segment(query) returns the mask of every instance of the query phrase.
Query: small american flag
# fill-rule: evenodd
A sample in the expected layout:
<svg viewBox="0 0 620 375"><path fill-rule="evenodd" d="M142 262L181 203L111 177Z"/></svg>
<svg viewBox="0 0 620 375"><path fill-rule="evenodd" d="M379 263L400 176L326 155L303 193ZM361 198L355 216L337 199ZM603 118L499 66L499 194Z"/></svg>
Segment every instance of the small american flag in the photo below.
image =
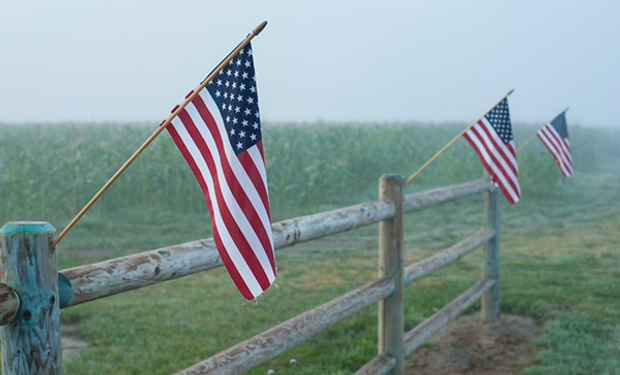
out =
<svg viewBox="0 0 620 375"><path fill-rule="evenodd" d="M573 169L571 151L566 122L565 112L563 112L537 132L537 135L553 156L564 177L568 177L572 175Z"/></svg>
<svg viewBox="0 0 620 375"><path fill-rule="evenodd" d="M241 294L248 300L254 299L269 287L275 279L276 273L260 119L252 49L249 43L220 72L172 121L167 129L196 177L204 194L210 214L214 240L223 263Z"/></svg>
<svg viewBox="0 0 620 375"><path fill-rule="evenodd" d="M518 180L517 163L515 153L515 148L507 99L504 99L485 116L467 131L464 135L465 139L470 143L478 155L484 167L489 174L493 183L499 187L510 204L516 203L520 198L520 188Z"/></svg>

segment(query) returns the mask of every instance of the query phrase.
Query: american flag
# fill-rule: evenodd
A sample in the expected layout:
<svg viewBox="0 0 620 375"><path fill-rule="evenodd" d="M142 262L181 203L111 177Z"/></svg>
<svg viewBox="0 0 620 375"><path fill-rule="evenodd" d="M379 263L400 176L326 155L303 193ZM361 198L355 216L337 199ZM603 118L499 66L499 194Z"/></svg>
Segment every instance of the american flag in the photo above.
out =
<svg viewBox="0 0 620 375"><path fill-rule="evenodd" d="M222 261L241 294L248 300L254 299L267 289L275 279L276 273L260 119L252 49L249 43L219 73L172 121L167 129L196 177L205 196L211 219L213 237Z"/></svg>
<svg viewBox="0 0 620 375"><path fill-rule="evenodd" d="M489 174L493 183L499 187L510 204L516 203L520 198L520 188L518 180L517 163L515 153L515 148L507 99L504 99L486 115L467 131L464 136L474 149L478 155L484 167Z"/></svg>
<svg viewBox="0 0 620 375"><path fill-rule="evenodd" d="M571 151L566 122L565 112L563 112L537 132L537 135L553 156L564 177L568 177L572 175L573 169Z"/></svg>

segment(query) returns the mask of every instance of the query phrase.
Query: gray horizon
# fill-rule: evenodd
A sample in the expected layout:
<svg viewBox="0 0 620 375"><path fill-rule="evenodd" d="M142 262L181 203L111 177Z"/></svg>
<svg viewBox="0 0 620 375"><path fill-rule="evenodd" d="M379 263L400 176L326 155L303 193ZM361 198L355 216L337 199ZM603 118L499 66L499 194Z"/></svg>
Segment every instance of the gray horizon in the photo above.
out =
<svg viewBox="0 0 620 375"><path fill-rule="evenodd" d="M404 122L433 123L474 121L514 87L509 103L513 122L544 125L567 107L568 126L620 127L614 115L620 104L616 91L620 84L620 4L609 0L589 4L576 1L469 2L439 1L330 2L322 0L308 3L271 0L260 2L241 1L231 4L191 1L178 1L173 7L165 1L89 2L70 0L57 4L36 0L25 3L0 4L0 47L5 54L0 61L0 123L51 123L160 122L248 32L265 19L270 23L253 42L262 119L269 123L355 122L360 123Z"/></svg>

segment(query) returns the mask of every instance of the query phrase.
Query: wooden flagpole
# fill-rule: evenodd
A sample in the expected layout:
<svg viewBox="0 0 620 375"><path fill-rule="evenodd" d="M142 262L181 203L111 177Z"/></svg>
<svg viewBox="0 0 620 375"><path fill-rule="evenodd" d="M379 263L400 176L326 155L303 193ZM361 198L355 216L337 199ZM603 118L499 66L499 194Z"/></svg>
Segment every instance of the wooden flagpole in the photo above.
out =
<svg viewBox="0 0 620 375"><path fill-rule="evenodd" d="M521 150L535 139L537 135L537 132L536 132L522 145L517 149L516 154L518 154Z"/></svg>
<svg viewBox="0 0 620 375"><path fill-rule="evenodd" d="M414 178L423 170L442 153L464 134L479 121L491 111L512 93L515 89L512 89L494 105L487 111L477 120L472 123L454 138L430 159L423 165L413 174L406 180L405 185L411 181Z"/></svg>
<svg viewBox="0 0 620 375"><path fill-rule="evenodd" d="M536 138L538 132L537 132L531 137L521 146L519 148L516 152L515 154L517 154L525 147ZM561 113L563 113L569 110L570 107L568 107Z"/></svg>
<svg viewBox="0 0 620 375"><path fill-rule="evenodd" d="M266 27L268 21L264 21L255 28L204 80L166 119L146 141L142 145L121 167L75 217L56 238L52 244L53 249L57 244L76 223L92 206L112 184L144 150L170 123L193 99L233 58L241 50L256 36Z"/></svg>

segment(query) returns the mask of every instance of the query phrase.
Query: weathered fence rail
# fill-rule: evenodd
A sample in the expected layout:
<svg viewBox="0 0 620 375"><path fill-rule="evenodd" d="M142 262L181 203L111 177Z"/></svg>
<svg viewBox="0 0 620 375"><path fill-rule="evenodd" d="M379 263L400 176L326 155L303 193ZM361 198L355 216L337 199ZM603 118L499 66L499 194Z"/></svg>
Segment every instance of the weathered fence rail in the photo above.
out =
<svg viewBox="0 0 620 375"><path fill-rule="evenodd" d="M303 313L210 358L177 373L178 375L203 374L241 374L250 370L258 365L283 353L300 344L315 335L329 328L335 324L374 304L392 294L394 290L394 284L392 280L386 278L377 280L313 309Z"/></svg>
<svg viewBox="0 0 620 375"><path fill-rule="evenodd" d="M211 238L139 253L94 264L75 267L60 271L71 283L73 288L71 298L65 307L71 306L199 272L218 267L223 265ZM391 202L383 201L373 201L344 208L282 221L272 225L275 250L279 250L296 244L366 226L394 216L395 208ZM405 213L415 212L480 193L491 186L487 180L477 180L467 183L406 195L404 202Z"/></svg>
<svg viewBox="0 0 620 375"><path fill-rule="evenodd" d="M482 318L488 322L496 321L499 315L499 195L487 179L405 195L402 176L384 176L380 181L380 200L283 221L272 225L276 250L329 235L343 232L379 222L379 275L378 279L333 300L286 321L233 347L183 370L177 374L241 374L282 353L375 303L379 304L379 354L355 374L402 374L404 357L422 344L425 340L478 299L482 297ZM86 302L218 267L222 264L212 239L205 239L60 271L56 289L44 292L52 310ZM483 229L433 256L406 267L403 263L403 215L481 193L484 197ZM409 332L404 334L403 288L457 261L480 246L484 246L483 276L481 280L435 314ZM25 312L22 292L18 267L6 261L16 252L26 251L29 257L45 248L45 244L33 247L31 243L19 245L20 234L6 231L7 225L0 230L4 269L2 279L8 286L0 284L0 322L11 323L3 328L3 375L22 373L7 367L4 363L17 363L5 356L6 347L19 345L6 334L16 329L35 336L42 333L32 331L33 322ZM43 351L32 354L6 352L8 356L20 358L20 368L39 373L60 373L60 361L55 362L60 349L53 343ZM58 316L52 316L56 321L43 324L41 329L44 334L48 328L55 332ZM55 274L55 262L39 266Z"/></svg>

